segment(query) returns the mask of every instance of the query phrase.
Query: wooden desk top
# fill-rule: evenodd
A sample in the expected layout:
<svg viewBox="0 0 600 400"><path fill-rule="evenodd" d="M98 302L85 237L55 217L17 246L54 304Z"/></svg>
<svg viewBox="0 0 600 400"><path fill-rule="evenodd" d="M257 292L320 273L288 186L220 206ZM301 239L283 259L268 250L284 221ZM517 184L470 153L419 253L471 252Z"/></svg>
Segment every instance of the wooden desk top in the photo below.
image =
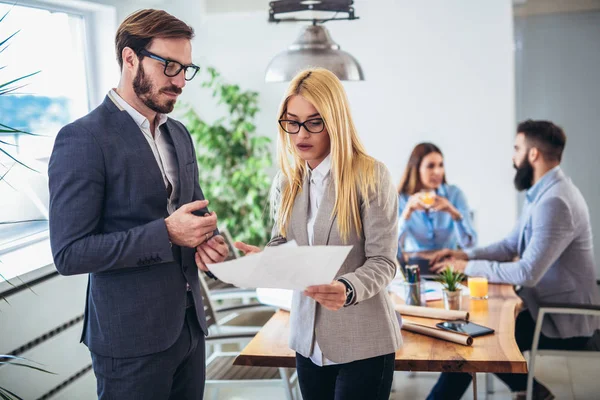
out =
<svg viewBox="0 0 600 400"><path fill-rule="evenodd" d="M396 352L395 363L395 370L419 371L527 373L526 362L518 348L514 339L515 318L521 306L521 301L510 285L489 284L489 300L472 300L467 296L463 296L463 309L470 311L470 321L495 329L495 334L474 338L473 346L464 346L402 330L403 346ZM265 325L234 361L234 365L282 367L295 368L295 352L288 348L289 325L289 312L279 310ZM440 320L410 317L406 316L404 319L433 326ZM429 307L443 307L442 301L428 302ZM399 300L392 295L394 301Z"/></svg>

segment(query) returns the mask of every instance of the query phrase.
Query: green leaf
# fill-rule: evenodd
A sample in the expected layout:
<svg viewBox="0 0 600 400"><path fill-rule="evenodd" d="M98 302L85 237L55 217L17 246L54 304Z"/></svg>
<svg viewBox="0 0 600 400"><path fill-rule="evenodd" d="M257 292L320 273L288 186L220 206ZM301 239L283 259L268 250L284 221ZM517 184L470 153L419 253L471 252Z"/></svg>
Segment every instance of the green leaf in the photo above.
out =
<svg viewBox="0 0 600 400"><path fill-rule="evenodd" d="M22 363L10 362L4 362L0 361L0 365L10 365L22 367L31 369L43 372L48 374L57 375L56 373L46 370L42 368Z"/></svg>
<svg viewBox="0 0 600 400"><path fill-rule="evenodd" d="M15 32L7 38L0 42L0 47L4 45L6 43L13 37L20 32L20 30ZM8 12L0 19L0 23L8 13Z"/></svg>
<svg viewBox="0 0 600 400"><path fill-rule="evenodd" d="M9 85L17 82L32 76L37 74L42 71L36 71L36 72L28 74L12 80L6 83L2 84L0 84L0 89L4 88L2 87L6 87Z"/></svg>

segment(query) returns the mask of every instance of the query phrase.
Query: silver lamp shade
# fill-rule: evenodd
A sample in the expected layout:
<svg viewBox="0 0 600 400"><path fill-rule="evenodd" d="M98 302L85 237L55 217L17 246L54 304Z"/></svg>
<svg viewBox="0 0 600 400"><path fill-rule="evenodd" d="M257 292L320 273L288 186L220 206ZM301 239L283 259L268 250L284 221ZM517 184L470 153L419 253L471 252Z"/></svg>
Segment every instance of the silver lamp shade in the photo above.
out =
<svg viewBox="0 0 600 400"><path fill-rule="evenodd" d="M268 66L265 77L265 82L283 82L290 81L300 70L310 67L322 67L332 71L341 81L364 81L364 75L361 67L356 59L348 53L340 50L340 46L332 40L328 30L323 25L309 25L304 27L296 41L286 50L275 56Z"/></svg>

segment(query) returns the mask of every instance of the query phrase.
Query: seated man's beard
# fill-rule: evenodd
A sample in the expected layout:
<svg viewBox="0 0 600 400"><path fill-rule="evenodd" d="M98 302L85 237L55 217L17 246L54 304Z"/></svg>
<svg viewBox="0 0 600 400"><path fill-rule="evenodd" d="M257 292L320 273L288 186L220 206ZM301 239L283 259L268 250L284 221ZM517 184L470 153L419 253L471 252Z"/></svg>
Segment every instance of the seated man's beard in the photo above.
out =
<svg viewBox="0 0 600 400"><path fill-rule="evenodd" d="M145 74L142 64L140 63L138 71L133 82L133 87L134 91L140 100L149 108L157 113L166 114L172 112L176 101L174 100L169 100L162 104L158 103L152 96L153 90L153 86L149 78ZM175 87L170 89L173 93L181 93L181 89Z"/></svg>
<svg viewBox="0 0 600 400"><path fill-rule="evenodd" d="M534 172L533 167L526 157L522 162L520 166L513 164L513 165L516 170L514 181L515 188L519 191L527 190L532 187L533 183Z"/></svg>

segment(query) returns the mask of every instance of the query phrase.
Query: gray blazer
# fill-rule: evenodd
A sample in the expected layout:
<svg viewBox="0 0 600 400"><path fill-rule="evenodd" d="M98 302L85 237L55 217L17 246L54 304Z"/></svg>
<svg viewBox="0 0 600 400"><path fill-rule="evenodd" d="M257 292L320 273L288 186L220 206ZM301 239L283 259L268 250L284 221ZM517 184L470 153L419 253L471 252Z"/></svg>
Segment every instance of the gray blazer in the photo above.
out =
<svg viewBox="0 0 600 400"><path fill-rule="evenodd" d="M527 192L527 202L519 222L506 239L483 248L473 250L469 256L475 260L468 263L465 271L468 275L485 276L492 282L500 282L523 286L519 294L535 320L541 303L600 304L600 296L596 283L591 224L587 205L580 191L558 167L549 172ZM563 338L582 336L591 336L595 329L600 327L599 318L590 316L574 316L558 314L545 317L541 332L548 337ZM519 261L510 261L520 255Z"/></svg>
<svg viewBox="0 0 600 400"><path fill-rule="evenodd" d="M315 336L325 357L337 363L345 363L395 352L402 345L398 317L385 289L396 274L395 260L397 249L397 194L392 184L389 172L383 164L377 163L376 171L379 175L377 191L370 196L368 207L365 199L360 199L363 230L359 238L353 230L349 235L348 242L343 242L337 227L337 217L331 218L335 200L334 185L331 179L318 212L314 227L314 245L353 245L352 249L336 276L345 278L353 287L355 294L353 304L336 311L327 310L299 291L294 292L291 314L290 348L307 358L312 353ZM302 190L295 201L286 238L280 236L276 226L273 230L273 238L268 245L276 245L288 240L295 240L299 246L309 245L307 228L309 197L309 181L305 178ZM279 191L285 182L279 182Z"/></svg>
<svg viewBox="0 0 600 400"><path fill-rule="evenodd" d="M198 321L203 330L207 332L197 267L194 260L195 250L170 244L164 220L167 215L167 194L160 170L149 146L139 128L130 116L107 96L101 105L84 117L62 128L57 137L49 164L50 216L50 240L56 268L62 275L89 274L89 279L82 340L95 354L117 358L141 356L166 350L177 340L184 325L186 302L186 283L190 285L193 293ZM168 118L165 132L174 144L179 172L179 205L204 198L198 183L198 170L193 144L189 133L181 123Z"/></svg>

